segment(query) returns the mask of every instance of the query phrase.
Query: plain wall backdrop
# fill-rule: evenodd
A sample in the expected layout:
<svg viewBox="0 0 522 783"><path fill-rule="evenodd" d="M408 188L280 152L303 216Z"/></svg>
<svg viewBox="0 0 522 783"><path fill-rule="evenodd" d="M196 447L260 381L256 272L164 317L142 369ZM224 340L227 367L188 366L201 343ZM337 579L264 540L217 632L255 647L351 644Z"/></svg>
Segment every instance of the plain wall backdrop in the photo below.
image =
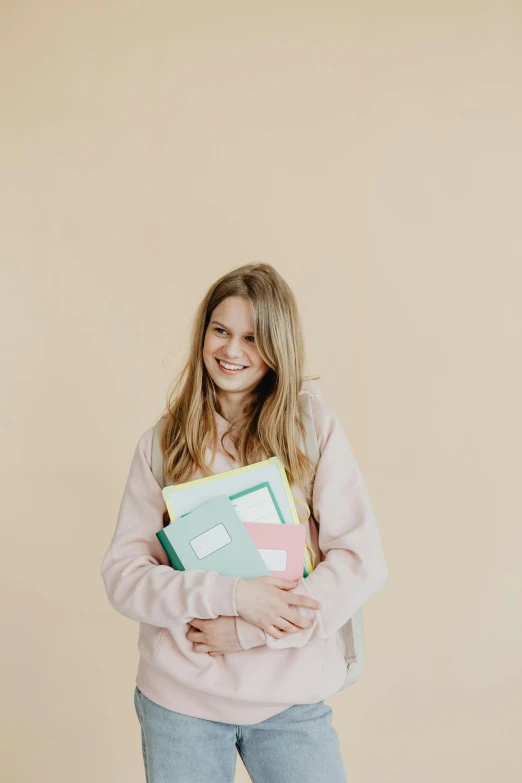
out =
<svg viewBox="0 0 522 783"><path fill-rule="evenodd" d="M3 609L1 741L6 781L144 782L139 727L133 704L138 626L109 607L100 576L135 444L163 409L167 388L187 350L190 321L202 296L216 277L245 262L264 261L275 265L297 294L306 337L308 373L321 375L323 394L342 422L365 477L379 525L390 573L386 586L369 600L365 611L367 668L359 683L330 698L350 783L488 782L520 778L521 630L521 355L522 7L520 2L445 1L201 2L5 1L0 10L1 89L0 158L2 293L3 526L1 585ZM249 778L238 760L238 783Z"/></svg>

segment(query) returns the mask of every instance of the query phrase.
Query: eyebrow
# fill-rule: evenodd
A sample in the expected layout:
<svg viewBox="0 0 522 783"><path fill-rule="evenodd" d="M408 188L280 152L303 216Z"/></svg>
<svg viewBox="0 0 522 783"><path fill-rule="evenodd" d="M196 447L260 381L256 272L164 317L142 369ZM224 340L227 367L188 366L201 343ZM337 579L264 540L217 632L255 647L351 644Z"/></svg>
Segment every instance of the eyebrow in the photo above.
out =
<svg viewBox="0 0 522 783"><path fill-rule="evenodd" d="M218 321L212 319L211 324L216 324L222 327L228 331L231 331L228 327ZM253 337L254 333L252 332L247 332L246 335L248 336L252 335Z"/></svg>

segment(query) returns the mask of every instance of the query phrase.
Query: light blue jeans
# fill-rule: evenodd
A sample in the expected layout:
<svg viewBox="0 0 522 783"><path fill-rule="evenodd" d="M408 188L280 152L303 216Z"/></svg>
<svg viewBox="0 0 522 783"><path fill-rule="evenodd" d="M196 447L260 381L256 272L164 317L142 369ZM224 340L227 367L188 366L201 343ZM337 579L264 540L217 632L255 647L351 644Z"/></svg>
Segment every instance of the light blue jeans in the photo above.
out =
<svg viewBox="0 0 522 783"><path fill-rule="evenodd" d="M197 718L166 709L147 698L136 685L134 695L134 704L141 728L143 756L147 783L233 783L238 752L253 783L347 783L337 732L331 724L333 709L322 701L313 704L295 705L272 717L254 725L236 725Z"/></svg>

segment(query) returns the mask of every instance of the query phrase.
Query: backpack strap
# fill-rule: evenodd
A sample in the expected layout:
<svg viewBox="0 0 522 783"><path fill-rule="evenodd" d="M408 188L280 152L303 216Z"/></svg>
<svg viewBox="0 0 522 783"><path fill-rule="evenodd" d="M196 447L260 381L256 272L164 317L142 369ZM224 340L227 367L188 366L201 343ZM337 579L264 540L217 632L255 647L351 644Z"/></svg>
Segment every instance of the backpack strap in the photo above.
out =
<svg viewBox="0 0 522 783"><path fill-rule="evenodd" d="M163 454L161 448L161 439L163 427L165 420L165 416L162 416L155 425L153 435L152 444L151 465L151 469L154 476L162 490L165 486L165 481L163 471Z"/></svg>

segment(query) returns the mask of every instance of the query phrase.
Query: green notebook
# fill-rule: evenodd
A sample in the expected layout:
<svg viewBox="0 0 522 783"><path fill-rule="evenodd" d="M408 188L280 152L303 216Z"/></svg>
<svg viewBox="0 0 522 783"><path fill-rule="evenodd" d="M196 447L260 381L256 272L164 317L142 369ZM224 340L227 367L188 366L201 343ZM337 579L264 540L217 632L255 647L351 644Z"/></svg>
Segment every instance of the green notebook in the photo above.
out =
<svg viewBox="0 0 522 783"><path fill-rule="evenodd" d="M216 571L221 575L238 576L245 579L271 575L269 570L227 495L220 495L181 517L156 534L166 553L172 566L177 570L187 570L193 568Z"/></svg>

